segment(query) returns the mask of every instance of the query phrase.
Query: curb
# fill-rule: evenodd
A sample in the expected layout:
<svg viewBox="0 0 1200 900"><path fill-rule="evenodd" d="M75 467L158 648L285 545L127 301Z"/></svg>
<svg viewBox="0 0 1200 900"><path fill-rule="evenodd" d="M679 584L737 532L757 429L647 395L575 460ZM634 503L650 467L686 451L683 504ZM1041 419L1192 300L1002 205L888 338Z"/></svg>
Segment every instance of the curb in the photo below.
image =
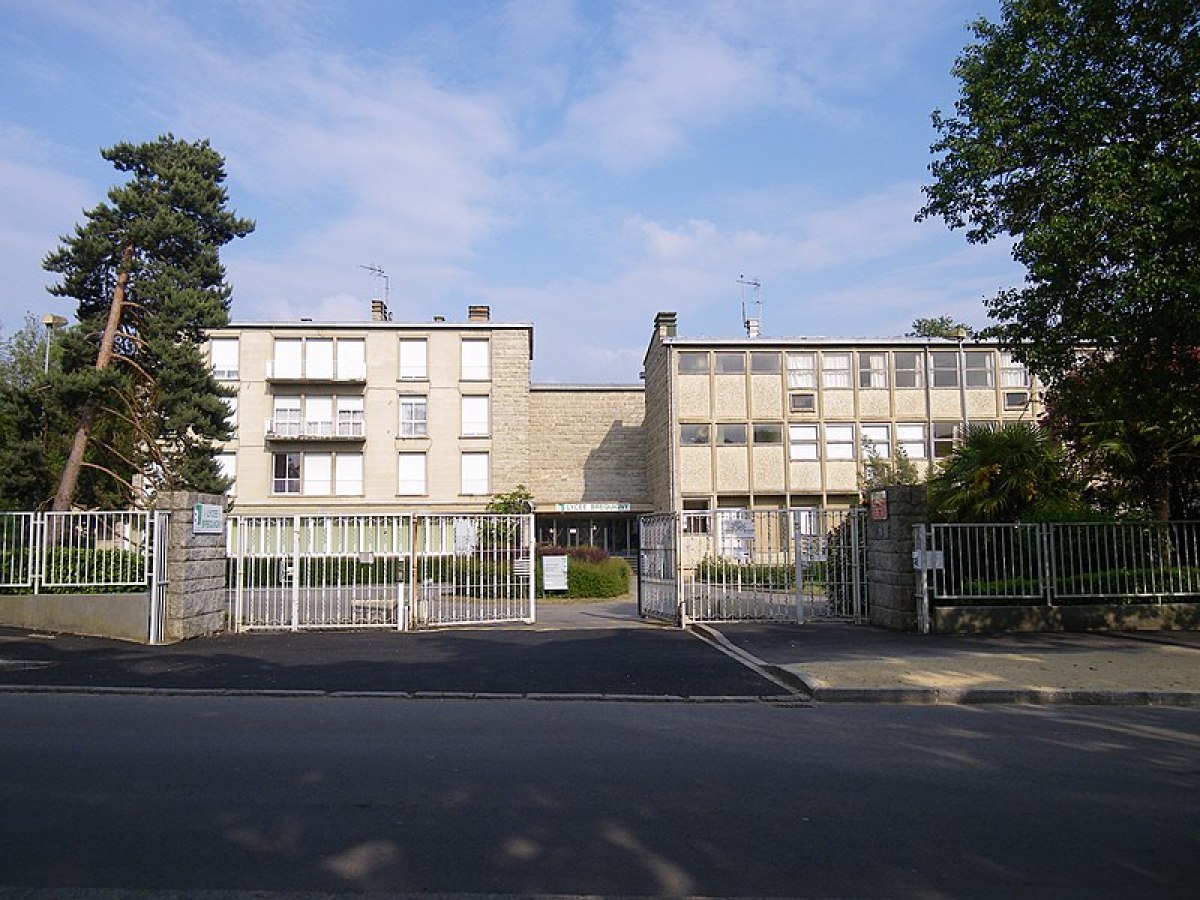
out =
<svg viewBox="0 0 1200 900"><path fill-rule="evenodd" d="M813 681L802 673L793 672L782 666L765 662L732 643L720 632L703 623L688 623L683 629L695 635L754 671L762 677L782 687L790 693L806 700L815 699Z"/></svg>

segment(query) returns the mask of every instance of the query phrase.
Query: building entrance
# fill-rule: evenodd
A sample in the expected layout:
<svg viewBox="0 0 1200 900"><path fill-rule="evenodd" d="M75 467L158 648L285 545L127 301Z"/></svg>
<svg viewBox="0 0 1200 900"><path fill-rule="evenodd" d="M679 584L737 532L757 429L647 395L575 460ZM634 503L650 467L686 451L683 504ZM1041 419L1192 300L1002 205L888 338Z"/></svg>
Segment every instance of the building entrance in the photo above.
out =
<svg viewBox="0 0 1200 900"><path fill-rule="evenodd" d="M606 515L588 514L557 514L536 516L537 543L557 546L597 546L616 556L636 557L638 545L638 518L635 513Z"/></svg>

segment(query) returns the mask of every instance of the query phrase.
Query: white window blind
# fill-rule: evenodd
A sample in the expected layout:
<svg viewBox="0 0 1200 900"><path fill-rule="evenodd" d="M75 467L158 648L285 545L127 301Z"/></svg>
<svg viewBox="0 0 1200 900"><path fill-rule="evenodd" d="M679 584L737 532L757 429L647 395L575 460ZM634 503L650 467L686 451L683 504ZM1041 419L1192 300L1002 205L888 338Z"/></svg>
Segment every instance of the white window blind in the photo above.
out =
<svg viewBox="0 0 1200 900"><path fill-rule="evenodd" d="M465 339L461 343L461 379L466 380L487 380L490 376L490 345L487 340Z"/></svg>
<svg viewBox="0 0 1200 900"><path fill-rule="evenodd" d="M299 378L302 374L302 342L297 339L275 339L274 346L273 376L277 378Z"/></svg>
<svg viewBox="0 0 1200 900"><path fill-rule="evenodd" d="M219 380L237 380L239 376L239 342L237 338L219 338L211 340L210 349L211 365L214 377Z"/></svg>
<svg viewBox="0 0 1200 900"><path fill-rule="evenodd" d="M402 495L423 495L427 493L426 484L426 453L399 453L399 470L398 493Z"/></svg>
<svg viewBox="0 0 1200 900"><path fill-rule="evenodd" d="M489 455L485 452L466 452L461 454L461 493L465 495L479 495L489 493Z"/></svg>
<svg viewBox="0 0 1200 900"><path fill-rule="evenodd" d="M342 339L337 342L336 349L336 378L343 380L360 380L365 378L365 341L357 339Z"/></svg>
<svg viewBox="0 0 1200 900"><path fill-rule="evenodd" d="M332 458L330 454L318 453L309 453L304 456L303 469L302 494L314 496L327 495L331 494L332 468Z"/></svg>
<svg viewBox="0 0 1200 900"><path fill-rule="evenodd" d="M305 353L305 376L310 379L332 379L334 374L333 361L333 341L328 339L310 339L306 342Z"/></svg>
<svg viewBox="0 0 1200 900"><path fill-rule="evenodd" d="M335 484L336 494L340 496L353 496L363 494L363 458L361 454L355 453L339 453L335 460Z"/></svg>
<svg viewBox="0 0 1200 900"><path fill-rule="evenodd" d="M400 339L400 379L427 379L427 342L423 339Z"/></svg>
<svg viewBox="0 0 1200 900"><path fill-rule="evenodd" d="M489 398L485 396L464 396L461 400L461 435L466 436L485 436L490 433L489 414Z"/></svg>

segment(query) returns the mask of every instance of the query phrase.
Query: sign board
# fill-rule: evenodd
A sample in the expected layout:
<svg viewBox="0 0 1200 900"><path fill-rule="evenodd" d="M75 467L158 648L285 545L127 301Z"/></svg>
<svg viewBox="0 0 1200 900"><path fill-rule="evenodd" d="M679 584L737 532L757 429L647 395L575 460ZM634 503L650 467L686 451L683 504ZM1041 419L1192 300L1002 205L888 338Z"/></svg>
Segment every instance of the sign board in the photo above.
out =
<svg viewBox="0 0 1200 900"><path fill-rule="evenodd" d="M874 521L886 521L888 518L888 507L886 491L878 490L880 491L872 491L870 495L870 518Z"/></svg>
<svg viewBox="0 0 1200 900"><path fill-rule="evenodd" d="M561 503L555 504L555 511L580 513L584 512L603 513L628 512L631 510L631 504L627 502L591 502L589 503Z"/></svg>
<svg viewBox="0 0 1200 900"><path fill-rule="evenodd" d="M197 503L193 505L192 530L193 534L222 534L224 530L224 510L222 505Z"/></svg>
<svg viewBox="0 0 1200 900"><path fill-rule="evenodd" d="M553 556L542 556L543 591L568 591L568 563L569 557L565 555L557 555Z"/></svg>
<svg viewBox="0 0 1200 900"><path fill-rule="evenodd" d="M914 569L919 571L934 570L940 570L944 568L944 552L939 550L913 550L913 561Z"/></svg>

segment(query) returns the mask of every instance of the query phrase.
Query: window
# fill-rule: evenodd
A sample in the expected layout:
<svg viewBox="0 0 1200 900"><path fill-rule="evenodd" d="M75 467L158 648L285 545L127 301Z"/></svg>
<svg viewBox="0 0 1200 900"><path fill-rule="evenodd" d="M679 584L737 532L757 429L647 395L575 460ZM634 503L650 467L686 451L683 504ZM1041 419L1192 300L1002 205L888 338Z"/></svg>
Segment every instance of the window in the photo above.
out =
<svg viewBox="0 0 1200 900"><path fill-rule="evenodd" d="M302 493L307 496L325 496L331 493L333 472L332 467L332 455L327 453L304 453L302 470L303 474L302 485Z"/></svg>
<svg viewBox="0 0 1200 900"><path fill-rule="evenodd" d="M274 340L274 354L272 374L275 378L300 378L302 374L302 342L298 339L278 339Z"/></svg>
<svg viewBox="0 0 1200 900"><path fill-rule="evenodd" d="M948 388L959 387L959 360L957 351L934 351L930 353L931 359L931 386L935 388Z"/></svg>
<svg viewBox="0 0 1200 900"><path fill-rule="evenodd" d="M303 434L316 437L328 437L334 434L333 417L333 397L308 397L305 404L305 422Z"/></svg>
<svg viewBox="0 0 1200 900"><path fill-rule="evenodd" d="M789 453L791 461L807 461L819 459L818 446L818 429L816 425L789 425Z"/></svg>
<svg viewBox="0 0 1200 900"><path fill-rule="evenodd" d="M488 396L462 396L461 401L461 435L466 436L486 436L490 433L489 400Z"/></svg>
<svg viewBox="0 0 1200 900"><path fill-rule="evenodd" d="M488 380L490 376L490 361L489 340L463 339L461 343L461 380Z"/></svg>
<svg viewBox="0 0 1200 900"><path fill-rule="evenodd" d="M907 351L896 351L893 355L895 382L896 388L923 388L925 379L921 352Z"/></svg>
<svg viewBox="0 0 1200 900"><path fill-rule="evenodd" d="M715 354L716 360L716 372L719 374L740 374L745 372L745 354L740 352L719 352Z"/></svg>
<svg viewBox="0 0 1200 900"><path fill-rule="evenodd" d="M788 389L808 389L815 390L817 386L816 379L816 365L814 353L787 353Z"/></svg>
<svg viewBox="0 0 1200 900"><path fill-rule="evenodd" d="M214 458L217 466L220 477L230 480L230 487L226 490L230 493L234 493L236 474L236 453L232 452L222 452L216 454Z"/></svg>
<svg viewBox="0 0 1200 900"><path fill-rule="evenodd" d="M226 419L230 427L236 432L238 424L238 396L222 398L229 412Z"/></svg>
<svg viewBox="0 0 1200 900"><path fill-rule="evenodd" d="M278 494L300 494L301 458L300 453L280 453L273 456L273 473L272 492Z"/></svg>
<svg viewBox="0 0 1200 900"><path fill-rule="evenodd" d="M684 445L709 445L711 440L711 430L709 424L683 424L681 427L681 433L680 442Z"/></svg>
<svg viewBox="0 0 1200 900"><path fill-rule="evenodd" d="M305 363L304 374L307 379L314 379L331 380L334 376L334 342L330 339L311 339L306 340L304 349Z"/></svg>
<svg viewBox="0 0 1200 900"><path fill-rule="evenodd" d="M709 353L699 351L681 351L678 355L678 373L683 374L707 374L709 370Z"/></svg>
<svg viewBox="0 0 1200 900"><path fill-rule="evenodd" d="M853 424L844 425L825 425L825 455L828 460L849 460L855 458L855 428Z"/></svg>
<svg viewBox="0 0 1200 900"><path fill-rule="evenodd" d="M461 493L465 495L483 495L489 493L489 454L485 452L463 452L461 456Z"/></svg>
<svg viewBox="0 0 1200 900"><path fill-rule="evenodd" d="M215 379L236 381L239 377L239 342L237 338L214 338L210 344L210 357L212 373Z"/></svg>
<svg viewBox="0 0 1200 900"><path fill-rule="evenodd" d="M823 353L822 358L822 386L827 389L847 389L851 387L850 364L850 353Z"/></svg>
<svg viewBox="0 0 1200 900"><path fill-rule="evenodd" d="M783 426L779 423L754 423L752 429L753 441L755 445L783 444Z"/></svg>
<svg viewBox="0 0 1200 900"><path fill-rule="evenodd" d="M778 374L780 371L780 354L777 352L751 352L751 369L752 373L761 374Z"/></svg>
<svg viewBox="0 0 1200 900"><path fill-rule="evenodd" d="M699 499L693 500L683 499L683 532L691 534L707 534L710 530L711 513L706 499Z"/></svg>
<svg viewBox="0 0 1200 900"><path fill-rule="evenodd" d="M1028 370L1014 359L1011 353L1003 352L1001 356L1001 386L1006 388L1015 387L1027 387L1030 383L1030 378Z"/></svg>
<svg viewBox="0 0 1200 900"><path fill-rule="evenodd" d="M338 496L356 496L363 494L363 456L359 453L339 453L335 458L335 491Z"/></svg>
<svg viewBox="0 0 1200 900"><path fill-rule="evenodd" d="M861 443L863 448L864 455L873 454L882 458L889 458L891 454L890 426L886 424L863 424L860 428Z"/></svg>
<svg viewBox="0 0 1200 900"><path fill-rule="evenodd" d="M364 435L365 430L363 398L358 397L343 397L337 399L337 434L342 437L360 437Z"/></svg>
<svg viewBox="0 0 1200 900"><path fill-rule="evenodd" d="M745 445L747 441L747 429L745 424L718 424L716 427L716 441L717 445Z"/></svg>
<svg viewBox="0 0 1200 900"><path fill-rule="evenodd" d="M897 424L896 429L896 438L898 445L910 459L926 459L926 432L924 424Z"/></svg>
<svg viewBox="0 0 1200 900"><path fill-rule="evenodd" d="M365 380L366 375L365 356L365 341L360 339L342 339L337 342L336 349L336 377L341 380Z"/></svg>
<svg viewBox="0 0 1200 900"><path fill-rule="evenodd" d="M273 435L283 437L295 437L301 433L301 401L299 397L278 396L274 398L273 415L273 420L268 430Z"/></svg>
<svg viewBox="0 0 1200 900"><path fill-rule="evenodd" d="M1029 393L1025 391L1004 391L1004 406L1006 410L1017 410L1024 409L1027 405L1029 401Z"/></svg>
<svg viewBox="0 0 1200 900"><path fill-rule="evenodd" d="M425 437L427 433L427 397L403 396L400 399L400 437Z"/></svg>
<svg viewBox="0 0 1200 900"><path fill-rule="evenodd" d="M399 462L398 493L402 495L423 495L427 493L426 482L426 453L399 453Z"/></svg>
<svg viewBox="0 0 1200 900"><path fill-rule="evenodd" d="M794 392L789 394L789 408L792 413L809 412L815 412L816 408L816 398L814 393L804 393Z"/></svg>
<svg viewBox="0 0 1200 900"><path fill-rule="evenodd" d="M399 346L399 361L400 367L399 378L404 379L427 379L427 341L423 339L405 339L401 338Z"/></svg>
<svg viewBox="0 0 1200 900"><path fill-rule="evenodd" d="M887 367L887 352L858 352L859 374L859 388L884 389L888 388Z"/></svg>
<svg viewBox="0 0 1200 900"><path fill-rule="evenodd" d="M933 449L935 458L943 458L950 455L953 450L959 430L958 423L933 423Z"/></svg>
<svg viewBox="0 0 1200 900"><path fill-rule="evenodd" d="M989 351L973 351L965 353L965 366L966 386L974 388L989 388L994 387L994 354Z"/></svg>

